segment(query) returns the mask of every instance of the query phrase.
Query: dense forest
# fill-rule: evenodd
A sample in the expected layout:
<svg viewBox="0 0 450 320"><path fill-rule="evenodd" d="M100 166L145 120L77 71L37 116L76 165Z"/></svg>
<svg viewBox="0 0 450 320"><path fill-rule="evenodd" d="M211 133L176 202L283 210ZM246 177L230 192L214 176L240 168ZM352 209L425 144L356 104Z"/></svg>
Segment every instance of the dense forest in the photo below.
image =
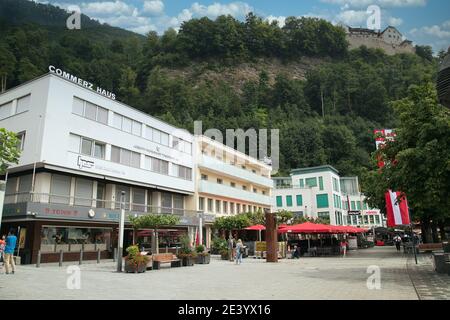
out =
<svg viewBox="0 0 450 320"><path fill-rule="evenodd" d="M102 24L83 16L81 31L65 29L65 19L70 15L62 9L23 0L0 0L0 74L9 88L47 72L49 64L55 65L116 93L119 100L173 124L193 131L193 120L203 120L203 128L256 128L280 129L280 158L281 174L286 174L292 168L329 164L333 165L344 175L358 174L370 165L370 155L375 149L372 132L374 128L395 128L397 121L392 109L392 102L403 98L411 85L423 83L436 77L438 59L432 56L430 48L418 47L417 54L385 55L383 51L364 48L348 51L344 30L324 20L313 18L288 18L285 26L281 27L275 22L270 23L250 13L243 22L228 16L221 16L214 20L208 18L194 19L183 23L179 31L169 29L162 35L151 32L143 36ZM239 69L243 64L256 66L258 76L237 81L224 76L230 68ZM319 61L306 70L303 77L294 77L289 71L290 67L313 57ZM284 66L279 72L268 71L263 67L276 62ZM212 82L204 77L205 73L217 75Z"/></svg>

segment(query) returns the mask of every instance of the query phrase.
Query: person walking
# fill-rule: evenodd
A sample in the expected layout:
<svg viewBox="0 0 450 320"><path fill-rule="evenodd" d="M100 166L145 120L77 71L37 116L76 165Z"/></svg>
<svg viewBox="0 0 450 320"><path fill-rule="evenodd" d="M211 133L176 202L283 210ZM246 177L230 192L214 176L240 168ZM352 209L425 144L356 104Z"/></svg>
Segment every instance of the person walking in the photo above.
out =
<svg viewBox="0 0 450 320"><path fill-rule="evenodd" d="M242 263L242 259L244 247L241 239L239 239L236 244L236 249L235 247L236 253L236 264L240 264Z"/></svg>
<svg viewBox="0 0 450 320"><path fill-rule="evenodd" d="M4 263L5 262L4 257L4 250L6 245L6 241L5 240L6 236L4 234L0 240L0 263L1 261L0 269L3 269Z"/></svg>
<svg viewBox="0 0 450 320"><path fill-rule="evenodd" d="M228 247L229 261L234 261L233 248L234 250L234 240L231 234L229 236L228 243Z"/></svg>
<svg viewBox="0 0 450 320"><path fill-rule="evenodd" d="M340 246L340 250L343 257L346 257L347 247L348 243L346 239L345 238L341 241Z"/></svg>
<svg viewBox="0 0 450 320"><path fill-rule="evenodd" d="M15 230L11 229L8 234L6 238L6 243L4 251L5 252L4 257L5 255L5 264L6 274L10 274L10 267L13 275L15 272L14 252L16 245L17 241L17 237L15 236L14 231Z"/></svg>
<svg viewBox="0 0 450 320"><path fill-rule="evenodd" d="M395 245L398 252L400 252L401 242L402 244L402 239L398 234L394 237L393 241L394 240Z"/></svg>

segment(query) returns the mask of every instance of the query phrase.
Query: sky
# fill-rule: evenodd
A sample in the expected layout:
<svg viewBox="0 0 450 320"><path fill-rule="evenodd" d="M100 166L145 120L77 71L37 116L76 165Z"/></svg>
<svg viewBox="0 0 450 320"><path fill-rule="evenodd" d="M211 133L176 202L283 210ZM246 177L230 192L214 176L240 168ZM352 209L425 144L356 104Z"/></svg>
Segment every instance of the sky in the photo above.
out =
<svg viewBox="0 0 450 320"><path fill-rule="evenodd" d="M49 3L67 9L72 5L77 5L82 13L109 25L120 27L143 34L153 30L161 34L169 28L178 29L183 22L190 19L206 16L213 19L220 15L229 14L240 20L244 20L247 13L252 12L270 21L277 20L282 27L287 16L306 16L323 18L335 24L340 23L355 27L368 27L367 22L370 15L367 11L369 6L375 5L380 8L382 29L389 25L395 26L406 38L420 45L431 45L436 53L442 49L447 50L450 45L450 1L446 0L246 0L238 1L216 0L28 0L43 3Z"/></svg>

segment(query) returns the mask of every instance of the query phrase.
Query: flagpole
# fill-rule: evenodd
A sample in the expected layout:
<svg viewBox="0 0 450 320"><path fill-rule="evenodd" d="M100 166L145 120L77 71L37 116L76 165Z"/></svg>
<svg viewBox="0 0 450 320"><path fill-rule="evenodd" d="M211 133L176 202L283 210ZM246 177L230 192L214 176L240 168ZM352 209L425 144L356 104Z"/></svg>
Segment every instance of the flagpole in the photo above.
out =
<svg viewBox="0 0 450 320"><path fill-rule="evenodd" d="M411 214L411 211L408 206L408 211L410 222L411 234L413 246L413 251L416 265L418 265L417 254L416 250L415 239L413 229L413 222Z"/></svg>

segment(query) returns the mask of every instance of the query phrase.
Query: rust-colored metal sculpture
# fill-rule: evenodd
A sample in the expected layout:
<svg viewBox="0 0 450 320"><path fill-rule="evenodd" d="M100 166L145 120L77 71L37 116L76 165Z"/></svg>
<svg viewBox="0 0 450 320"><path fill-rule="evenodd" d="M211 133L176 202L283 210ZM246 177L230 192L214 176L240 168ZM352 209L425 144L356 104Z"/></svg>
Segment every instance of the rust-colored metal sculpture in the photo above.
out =
<svg viewBox="0 0 450 320"><path fill-rule="evenodd" d="M276 217L275 213L265 212L266 228L266 241L267 255L266 262L278 262L278 243L277 224Z"/></svg>

